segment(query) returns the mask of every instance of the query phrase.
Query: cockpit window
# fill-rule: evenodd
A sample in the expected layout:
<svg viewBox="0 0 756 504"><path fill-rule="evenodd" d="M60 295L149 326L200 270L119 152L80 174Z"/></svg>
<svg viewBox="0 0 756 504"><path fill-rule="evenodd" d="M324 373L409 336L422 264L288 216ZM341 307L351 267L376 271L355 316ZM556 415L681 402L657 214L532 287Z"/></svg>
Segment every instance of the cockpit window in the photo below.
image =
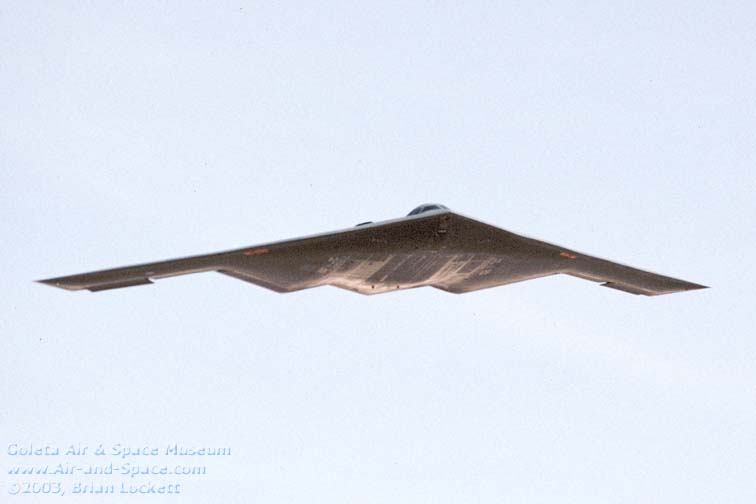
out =
<svg viewBox="0 0 756 504"><path fill-rule="evenodd" d="M448 210L448 208L443 205L439 204L426 204L419 206L412 210L408 215L409 216L417 215L428 211L437 210Z"/></svg>

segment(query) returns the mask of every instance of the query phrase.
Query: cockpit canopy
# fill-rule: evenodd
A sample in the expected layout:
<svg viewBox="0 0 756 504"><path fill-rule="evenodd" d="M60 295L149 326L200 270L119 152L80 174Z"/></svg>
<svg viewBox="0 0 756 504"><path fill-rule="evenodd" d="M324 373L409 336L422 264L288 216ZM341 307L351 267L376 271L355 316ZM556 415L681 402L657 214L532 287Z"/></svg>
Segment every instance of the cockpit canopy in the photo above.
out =
<svg viewBox="0 0 756 504"><path fill-rule="evenodd" d="M409 216L417 215L426 212L434 210L449 210L446 206L439 204L424 204L417 207L411 211L408 215Z"/></svg>

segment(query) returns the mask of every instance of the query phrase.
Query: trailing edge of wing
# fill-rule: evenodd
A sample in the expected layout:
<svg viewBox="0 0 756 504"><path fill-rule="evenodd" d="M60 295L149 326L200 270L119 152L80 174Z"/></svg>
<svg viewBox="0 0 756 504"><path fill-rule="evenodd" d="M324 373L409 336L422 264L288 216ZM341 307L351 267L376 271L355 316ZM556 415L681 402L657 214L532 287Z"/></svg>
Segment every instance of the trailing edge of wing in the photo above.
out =
<svg viewBox="0 0 756 504"><path fill-rule="evenodd" d="M146 278L138 278L140 279L126 280L122 282L115 282L107 284L92 286L88 288L89 291L94 292L119 288L149 284L153 283L150 279Z"/></svg>

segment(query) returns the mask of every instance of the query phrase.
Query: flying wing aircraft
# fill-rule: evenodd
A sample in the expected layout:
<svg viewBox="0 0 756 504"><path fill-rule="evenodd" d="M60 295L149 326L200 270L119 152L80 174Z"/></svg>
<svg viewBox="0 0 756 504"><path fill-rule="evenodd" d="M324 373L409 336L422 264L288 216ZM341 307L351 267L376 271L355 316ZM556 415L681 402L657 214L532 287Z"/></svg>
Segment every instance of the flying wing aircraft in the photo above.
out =
<svg viewBox="0 0 756 504"><path fill-rule="evenodd" d="M453 293L463 293L556 274L565 274L600 283L604 286L628 293L649 296L706 288L701 285L645 271L588 255L563 247L516 234L453 212L443 205L426 204L415 208L407 217L376 223L366 222L349 229L227 251L48 279L39 282L69 290L99 291L153 283L153 280L191 273L214 271L282 293L326 285L330 285L364 294L374 294L425 286L429 286Z"/></svg>

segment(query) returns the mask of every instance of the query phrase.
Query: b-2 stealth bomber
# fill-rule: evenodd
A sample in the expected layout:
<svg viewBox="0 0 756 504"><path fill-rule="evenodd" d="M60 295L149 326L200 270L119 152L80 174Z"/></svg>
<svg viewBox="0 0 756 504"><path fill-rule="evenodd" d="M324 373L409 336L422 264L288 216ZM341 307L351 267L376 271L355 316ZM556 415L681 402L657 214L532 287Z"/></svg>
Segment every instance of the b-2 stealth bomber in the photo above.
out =
<svg viewBox="0 0 756 504"><path fill-rule="evenodd" d="M45 284L71 290L99 291L148 284L158 279L193 273L213 271L282 293L329 285L365 294L375 294L425 286L429 286L453 293L463 293L558 274L565 274L596 282L606 287L633 294L650 296L706 288L697 284L645 271L588 255L557 245L519 235L453 212L443 205L427 204L415 208L407 217L376 223L366 222L349 229L227 251L41 280Z"/></svg>

